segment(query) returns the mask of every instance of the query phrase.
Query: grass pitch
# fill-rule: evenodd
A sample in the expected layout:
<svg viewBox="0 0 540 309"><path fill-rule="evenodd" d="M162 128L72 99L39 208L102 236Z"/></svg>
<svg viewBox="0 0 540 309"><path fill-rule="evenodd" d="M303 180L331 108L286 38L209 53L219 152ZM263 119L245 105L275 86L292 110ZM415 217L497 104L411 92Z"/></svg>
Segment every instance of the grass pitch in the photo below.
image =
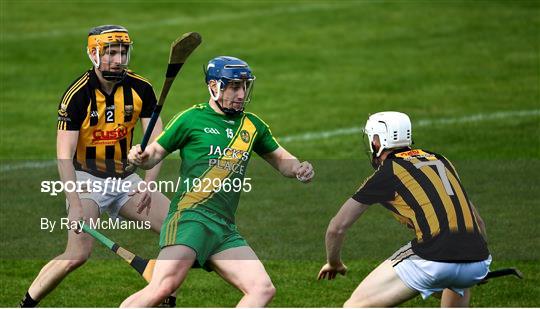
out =
<svg viewBox="0 0 540 309"><path fill-rule="evenodd" d="M308 186L284 179L258 159L251 162L248 175L254 179L253 191L243 195L237 216L238 227L261 258L278 290L271 307L341 307L359 282L381 261L414 236L376 205L350 230L343 254L351 273L332 282L316 282L315 277L324 260L324 233L330 218L371 172L356 129L364 124L368 114L384 110L399 110L411 115L416 146L442 153L454 162L473 201L486 221L493 260L492 269L516 266L524 272L526 279L503 278L473 289L472 306L505 307L540 305L538 214L540 155L540 91L539 52L540 5L533 1L422 2L319 1L241 2L172 2L1 1L0 6L1 27L0 64L1 175L0 180L0 307L15 306L43 265L64 249L65 232L46 233L38 228L40 217L58 218L64 215L63 197L51 197L39 192L40 181L58 179L54 165L56 110L61 95L73 79L91 66L84 49L88 29L96 25L114 23L126 26L135 43L130 68L152 81L158 93L163 80L170 42L183 32L198 31L203 35L203 44L191 57L173 87L161 116L166 122L179 111L207 99L201 65L216 55L232 55L248 60L257 78L253 100L248 109L265 119L284 147L303 159L313 160L318 177ZM112 307L145 284L131 268L97 244L91 261L71 275L39 305L46 307ZM178 306L197 307L233 306L242 295L213 274L194 269L179 292ZM139 254L150 257L158 253L157 236L147 232L103 232ZM178 160L168 160L160 179L176 178ZM415 298L404 306L438 306L438 300Z"/></svg>

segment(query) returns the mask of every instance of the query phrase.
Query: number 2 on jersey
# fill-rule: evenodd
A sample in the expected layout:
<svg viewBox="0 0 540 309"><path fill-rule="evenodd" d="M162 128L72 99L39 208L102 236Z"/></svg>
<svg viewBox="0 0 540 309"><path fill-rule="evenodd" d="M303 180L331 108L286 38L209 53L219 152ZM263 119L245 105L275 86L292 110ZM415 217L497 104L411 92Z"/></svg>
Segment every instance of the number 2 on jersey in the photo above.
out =
<svg viewBox="0 0 540 309"><path fill-rule="evenodd" d="M111 123L114 122L114 111L112 110L107 110L106 113L106 121L107 123Z"/></svg>

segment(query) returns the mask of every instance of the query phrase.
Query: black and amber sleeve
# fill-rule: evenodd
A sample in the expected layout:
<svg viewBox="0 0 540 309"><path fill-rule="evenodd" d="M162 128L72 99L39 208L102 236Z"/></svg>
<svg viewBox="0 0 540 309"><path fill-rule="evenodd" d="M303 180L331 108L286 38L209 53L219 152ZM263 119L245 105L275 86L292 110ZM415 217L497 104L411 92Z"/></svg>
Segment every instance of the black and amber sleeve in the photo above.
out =
<svg viewBox="0 0 540 309"><path fill-rule="evenodd" d="M57 130L62 130L75 131L80 130L83 121L86 117L86 107L88 106L88 102L89 98L85 102L84 95L84 91L79 91L75 93L69 93L69 90L63 97L58 107Z"/></svg>
<svg viewBox="0 0 540 309"><path fill-rule="evenodd" d="M157 103L156 96L152 86L150 84L146 83L145 84L143 91L141 112L139 116L141 118L150 118L152 114Z"/></svg>
<svg viewBox="0 0 540 309"><path fill-rule="evenodd" d="M384 162L386 163L379 167L377 171L365 180L364 182L358 190L352 197L356 201L365 205L371 205L377 203L389 202L395 199L395 178L392 170L392 166L391 162Z"/></svg>

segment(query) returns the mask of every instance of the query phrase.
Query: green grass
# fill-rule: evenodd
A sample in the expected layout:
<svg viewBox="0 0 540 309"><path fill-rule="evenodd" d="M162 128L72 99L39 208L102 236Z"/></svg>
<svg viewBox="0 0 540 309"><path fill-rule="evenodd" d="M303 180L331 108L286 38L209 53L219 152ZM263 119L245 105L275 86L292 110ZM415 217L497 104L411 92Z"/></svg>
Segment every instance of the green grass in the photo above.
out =
<svg viewBox="0 0 540 309"><path fill-rule="evenodd" d="M52 197L39 192L41 181L58 179L55 166L9 170L4 168L30 161L47 162L55 157L55 125L57 105L61 95L73 79L91 66L84 51L86 31L97 24L118 23L127 27L135 43L130 68L150 79L158 92L163 80L169 43L184 31L199 31L204 42L191 57L173 87L161 116L167 121L180 110L207 99L201 67L208 59L221 54L239 56L250 63L257 77L253 101L247 108L265 119L276 137L362 126L368 114L383 110L399 110L411 115L416 146L442 153L454 162L471 197L486 221L494 269L517 265L525 274L525 279L503 278L473 289L472 306L497 307L540 306L540 281L538 223L540 152L540 39L540 6L538 2L514 1L401 1L373 2L369 1L187 2L2 1L0 5L0 156L2 171L0 178L0 306L15 306L43 265L65 248L65 230L49 233L39 230L40 217L58 218L64 215L63 197ZM348 134L311 140L282 142L283 146L299 157L312 160L318 174L314 182L307 186L283 178L260 160L251 161L248 176L254 178L253 192L243 195L237 216L238 227L263 261L278 291L272 307L338 307L346 300L359 282L381 261L413 237L381 207L375 205L349 232L343 254L351 273L332 282L316 282L315 277L324 260L324 233L330 218L371 171L364 154L360 134ZM122 261L98 245L90 261L67 278L41 305L45 307L110 307L119 305L124 298L144 286L144 282ZM178 307L233 307L242 295L213 274L194 269L179 292ZM104 231L108 236L143 256L152 257L158 253L157 236L147 232ZM522 110L537 111L530 115L452 124L417 125L420 120L436 120ZM175 179L178 160L168 160L159 178ZM417 298L403 305L414 307L438 307L438 300Z"/></svg>
<svg viewBox="0 0 540 309"><path fill-rule="evenodd" d="M368 260L354 260L347 264L350 270L347 276L333 281L319 281L315 279L321 265L317 262L265 261L265 265L274 283L278 288L277 294L270 306L275 307L341 307L362 278L366 276L379 262ZM48 297L39 305L43 307L111 307L118 306L126 296L145 286L144 281L122 262L115 260L108 261L91 260L82 268L73 273ZM241 297L241 293L230 286L214 274L198 269L190 272L178 294L177 307L233 307ZM538 275L527 277L519 282L516 278L499 279L493 280L487 284L474 288L471 306L478 307L493 307L494 299L504 299L499 306L514 307L534 307L538 303L533 296L539 293ZM20 293L26 289L28 284L34 277L34 270L44 265L45 261L31 261L23 265L19 262L3 261L0 267L3 274L15 277L10 282L9 288L2 287L2 297L11 300L3 302L3 306L15 306L20 297ZM514 261L502 263L495 263L496 267L516 266L526 273L532 275L539 269L531 262ZM406 307L437 307L439 303L438 299L430 298L426 301L416 298L402 305Z"/></svg>

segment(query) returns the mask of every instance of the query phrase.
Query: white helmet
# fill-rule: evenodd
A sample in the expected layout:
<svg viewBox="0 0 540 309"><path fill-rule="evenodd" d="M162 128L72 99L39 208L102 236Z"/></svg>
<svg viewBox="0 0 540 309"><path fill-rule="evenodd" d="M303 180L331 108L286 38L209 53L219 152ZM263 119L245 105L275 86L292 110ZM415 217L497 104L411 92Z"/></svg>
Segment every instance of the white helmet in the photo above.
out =
<svg viewBox="0 0 540 309"><path fill-rule="evenodd" d="M374 157L379 157L383 150L410 146L412 143L411 135L412 131L411 122L408 116L400 112L389 111L385 112L381 112L371 115L368 119L365 126L364 131L368 138L370 150ZM381 146L376 154L374 153L373 144L374 135L378 135L380 140Z"/></svg>

